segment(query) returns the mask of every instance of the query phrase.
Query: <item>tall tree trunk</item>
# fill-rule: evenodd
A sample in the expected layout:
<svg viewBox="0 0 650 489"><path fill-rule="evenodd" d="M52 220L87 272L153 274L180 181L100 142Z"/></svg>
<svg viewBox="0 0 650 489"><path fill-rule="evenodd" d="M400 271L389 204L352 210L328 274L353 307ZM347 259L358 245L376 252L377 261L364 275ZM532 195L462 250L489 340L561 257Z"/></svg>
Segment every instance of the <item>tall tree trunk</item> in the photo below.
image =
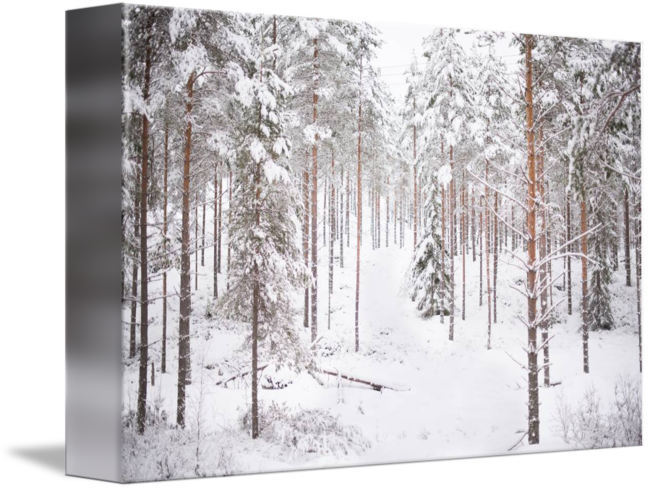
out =
<svg viewBox="0 0 650 489"><path fill-rule="evenodd" d="M386 247L389 247L390 242L389 238L390 222L390 179L389 177L387 182L386 197L386 232L385 239Z"/></svg>
<svg viewBox="0 0 650 489"><path fill-rule="evenodd" d="M344 180L345 176L343 168L341 168L341 179L339 195L339 203L340 207L339 214L340 215L339 220L340 229L339 232L340 258L340 268L344 268L344 227L345 223L344 214L344 200L345 196L343 192L344 186Z"/></svg>
<svg viewBox="0 0 650 489"><path fill-rule="evenodd" d="M478 239L479 243L479 268L478 301L479 307L483 307L483 210L480 210L478 216L479 220L478 224L479 228L479 235Z"/></svg>
<svg viewBox="0 0 650 489"><path fill-rule="evenodd" d="M492 290L493 310L493 323L496 324L497 320L497 282L498 260L499 229L498 212L498 195L495 191L494 203L495 207L495 211L493 231L494 237L493 260L493 286Z"/></svg>
<svg viewBox="0 0 650 489"><path fill-rule="evenodd" d="M201 244L201 266L204 267L205 265L205 224L206 204L205 199L203 199L202 208L202 228L201 235L202 233Z"/></svg>
<svg viewBox="0 0 650 489"><path fill-rule="evenodd" d="M358 137L357 154L358 158L357 171L357 245L356 268L355 314L355 352L359 352L359 307L360 285L360 265L361 243L362 221L362 173L361 150L361 134L362 112L362 104L361 93L363 70L363 57L361 57L360 62L359 87L360 88L358 112Z"/></svg>
<svg viewBox="0 0 650 489"><path fill-rule="evenodd" d="M191 299L190 245L190 193L192 125L191 118L193 103L195 73L191 72L186 85L186 121L183 172L181 251L180 295L179 318L179 341L177 396L177 423L181 428L185 428L186 387L190 378L190 333Z"/></svg>
<svg viewBox="0 0 650 489"><path fill-rule="evenodd" d="M466 217L467 213L466 206L467 205L466 198L466 175L464 167L463 169L461 196L461 231L462 253L462 320L464 321L466 316L465 311L466 313L466 249L467 236Z"/></svg>
<svg viewBox="0 0 650 489"><path fill-rule="evenodd" d="M418 198L418 182L416 158L417 154L416 153L417 146L416 145L416 136L417 132L415 124L413 127L413 181L414 189L413 212L413 223L414 251L417 247L417 235L418 237L417 214L418 208L417 204ZM413 103L415 108L415 100Z"/></svg>
<svg viewBox="0 0 650 489"><path fill-rule="evenodd" d="M129 340L130 347L129 358L135 358L136 354L136 333L137 321L136 323L137 314L138 280L139 260L133 259L132 272L131 301L130 342ZM136 174L136 189L134 193L134 231L135 239L139 241L140 235L140 202L141 172L141 164L139 156Z"/></svg>
<svg viewBox="0 0 650 489"><path fill-rule="evenodd" d="M490 275L490 242L491 244L490 235L490 219L486 216L489 216L489 190L487 185L485 185L485 193L484 197L485 203L485 214L486 218L485 223L485 260L487 291L488 330L487 349L491 349L492 311ZM485 174L485 180L487 183L488 177L488 162L486 159Z"/></svg>
<svg viewBox="0 0 650 489"><path fill-rule="evenodd" d="M163 205L163 252L166 260L167 246L168 219L167 217L168 195L168 180L169 132L167 122L165 122L164 147L164 168ZM162 350L161 369L162 373L166 373L167 343L167 272L163 271L163 313Z"/></svg>
<svg viewBox="0 0 650 489"><path fill-rule="evenodd" d="M476 263L476 222L475 201L475 197L472 192L471 201L471 229L472 251L472 261Z"/></svg>
<svg viewBox="0 0 650 489"><path fill-rule="evenodd" d="M309 238L310 228L309 195L310 187L309 158L308 150L306 153L306 159L303 174L303 226L302 230L303 234L303 255L305 268L309 270ZM304 311L303 324L304 328L309 328L309 318L310 310L309 306L310 292L310 288L309 286L304 289Z"/></svg>
<svg viewBox="0 0 650 489"><path fill-rule="evenodd" d="M582 264L582 327L583 353L583 369L584 373L589 373L589 355L588 344L589 338L588 315L588 293L587 254L587 218L585 188L583 187L582 191L583 195L580 205L581 215L581 248L582 256L581 260Z"/></svg>
<svg viewBox="0 0 650 489"><path fill-rule="evenodd" d="M445 206L446 196L445 187L443 183L441 193L441 232L442 236L441 243L441 264L442 276L444 277L446 273L446 242L445 244L446 236L446 222L445 224L446 217ZM441 298L440 311L440 320L441 324L444 324L444 316L446 289L446 281L442 280L441 283L442 284L440 298ZM444 143L441 143L442 152L444 156Z"/></svg>
<svg viewBox="0 0 650 489"><path fill-rule="evenodd" d="M571 256L566 256L567 282L567 311L568 315L572 315L572 283L571 260ZM571 241L572 237L571 232L571 207L570 196L568 192L566 194L566 238L567 242ZM570 251L573 247L573 245L569 245L570 249L567 251Z"/></svg>
<svg viewBox="0 0 650 489"><path fill-rule="evenodd" d="M318 239L317 235L318 229L318 155L318 135L316 135L315 142L312 146L312 169L311 208L312 212L311 217L311 268L312 276L311 299L311 338L312 342L316 341L318 330L318 320L317 316L318 306L317 298L318 282ZM314 53L313 66L314 72L313 105L313 124L316 125L318 116L318 54L317 39L313 39Z"/></svg>
<svg viewBox="0 0 650 489"><path fill-rule="evenodd" d="M226 285L228 291L229 290L230 280L230 268L231 250L230 231L232 212L231 213L232 205L232 170L229 171L228 190L229 194L228 201L228 235L227 258L227 265L228 273Z"/></svg>
<svg viewBox="0 0 650 489"><path fill-rule="evenodd" d="M629 192L627 186L624 189L624 234L625 256L626 284L629 288L631 285L631 264L630 241L630 231Z"/></svg>
<svg viewBox="0 0 650 489"><path fill-rule="evenodd" d="M635 266L636 278L637 308L638 331L639 339L639 368L642 373L642 333L641 310L641 233L641 201L640 197L637 197L636 233L635 248L636 268Z"/></svg>
<svg viewBox="0 0 650 489"><path fill-rule="evenodd" d="M218 187L218 227L217 232L218 236L217 257L217 273L221 273L222 239L222 213L223 201L222 197L223 183L223 179L221 174L221 170L219 170ZM219 167L223 166L220 162Z"/></svg>
<svg viewBox="0 0 650 489"><path fill-rule="evenodd" d="M218 298L218 242L219 240L217 236L219 231L218 226L218 216L219 212L218 205L218 195L219 191L218 178L218 172L217 165L215 162L214 175L214 209L213 232L213 256L214 254L213 263L213 296L215 300Z"/></svg>
<svg viewBox="0 0 650 489"><path fill-rule="evenodd" d="M456 241L455 216L455 193L453 171L453 145L450 145L449 152L449 157L451 172L451 177L449 193L450 201L449 211L450 217L450 236L453 248ZM454 254L452 248L450 268L451 280L450 303L450 314L449 337L450 342L454 340L455 299L455 275Z"/></svg>
<svg viewBox="0 0 650 489"><path fill-rule="evenodd" d="M327 214L327 188L328 184L327 179L325 179L323 187L323 244L324 247L327 243L327 221L328 223Z"/></svg>
<svg viewBox="0 0 650 489"><path fill-rule="evenodd" d="M528 263L527 279L528 339L527 345L528 359L528 439L530 445L539 444L539 401L537 335L537 294L536 289L537 277L536 234L536 182L535 145L533 103L533 79L532 52L533 38L529 34L525 36L526 89L525 91L526 111L527 160L528 174L527 215L527 241Z"/></svg>
<svg viewBox="0 0 650 489"><path fill-rule="evenodd" d="M328 330L330 329L331 323L331 297L333 293L333 289L334 281L333 283L334 263L334 240L336 232L335 212L336 208L335 197L335 191L334 180L335 176L334 169L334 153L332 150L331 169L331 177L330 210L329 217L330 225L329 248L329 267L328 302Z"/></svg>
<svg viewBox="0 0 650 489"><path fill-rule="evenodd" d="M145 432L146 415L148 358L148 228L148 202L149 150L149 120L145 113L142 117L142 157L140 211L140 263L141 267L140 310L140 347L137 412L137 427L139 435ZM152 56L151 39L153 23L153 16L149 14L145 36L145 63L143 97L144 103L148 103L150 88Z"/></svg>
<svg viewBox="0 0 650 489"><path fill-rule="evenodd" d="M376 204L377 208L376 215L376 219L377 219L375 228L377 232L377 247L380 248L381 246L381 194L377 189L376 194Z"/></svg>
<svg viewBox="0 0 650 489"><path fill-rule="evenodd" d="M370 217L370 230L372 246L372 250L376 249L376 244L375 221L375 215L376 209L374 195L374 188L369 190L369 195Z"/></svg>
<svg viewBox="0 0 650 489"><path fill-rule="evenodd" d="M547 292L550 278L547 274L547 268L544 264L540 269L541 305L541 314L542 318L540 323L541 329L541 337L543 346L544 364L544 387L550 387L550 360L549 337L549 323L545 316L548 310L547 306L548 296ZM540 210L541 224L539 243L539 258L541 262L547 257L547 228L544 177L544 164L543 127L539 131L538 152L538 180L539 200L542 206Z"/></svg>
<svg viewBox="0 0 650 489"><path fill-rule="evenodd" d="M345 217L346 239L346 246L349 247L350 245L350 186L350 173L348 170L346 173L346 213Z"/></svg>
<svg viewBox="0 0 650 489"><path fill-rule="evenodd" d="M198 239L199 219L199 215L198 211L199 207L199 195L196 191L195 198L195 204L194 202L195 210L195 217L194 221L195 225L194 241L195 253L194 251L195 265L195 290L198 290L198 281L199 271L198 267L199 261L198 259L199 255Z"/></svg>

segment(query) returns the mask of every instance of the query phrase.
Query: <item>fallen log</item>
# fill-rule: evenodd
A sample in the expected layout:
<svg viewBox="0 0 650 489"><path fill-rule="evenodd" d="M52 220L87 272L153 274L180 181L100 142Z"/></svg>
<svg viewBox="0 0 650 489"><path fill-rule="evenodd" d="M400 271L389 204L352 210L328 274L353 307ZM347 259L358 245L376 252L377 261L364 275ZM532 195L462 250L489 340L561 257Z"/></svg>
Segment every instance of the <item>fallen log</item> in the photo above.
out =
<svg viewBox="0 0 650 489"><path fill-rule="evenodd" d="M221 380L215 383L215 386L224 385L224 388L225 387L227 383L236 379L245 377L247 375L251 374L252 370L253 369L249 369L244 371L243 371L236 374L226 379ZM257 371L262 371L266 368L268 367L268 363L257 368Z"/></svg>
<svg viewBox="0 0 650 489"><path fill-rule="evenodd" d="M349 375L324 369L310 369L308 373L312 374L317 373L332 376L371 387L374 390L380 392L385 389L396 391L409 391L409 388L402 386L392 386L368 380L363 379ZM226 379L223 379L215 383L215 387L222 385L226 388L227 383L251 374L252 369L248 369L238 373ZM257 371L262 371L268 367L268 364L258 367Z"/></svg>
<svg viewBox="0 0 650 489"><path fill-rule="evenodd" d="M387 389L395 391L408 391L409 389L405 387L401 386L391 386L377 383L369 380L365 380L338 372L335 372L323 369L316 369L315 371L318 373L324 374L347 380L353 382L368 386L375 390L380 392L384 389Z"/></svg>

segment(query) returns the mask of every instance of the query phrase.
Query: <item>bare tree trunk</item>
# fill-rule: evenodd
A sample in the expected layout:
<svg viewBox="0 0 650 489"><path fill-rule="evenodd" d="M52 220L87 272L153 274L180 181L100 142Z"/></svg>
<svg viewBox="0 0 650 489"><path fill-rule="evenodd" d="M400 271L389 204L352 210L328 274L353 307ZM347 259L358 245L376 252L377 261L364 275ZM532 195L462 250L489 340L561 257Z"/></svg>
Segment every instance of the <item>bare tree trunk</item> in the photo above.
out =
<svg viewBox="0 0 650 489"><path fill-rule="evenodd" d="M442 249L441 258L441 268L443 277L445 276L446 270L446 247L445 243L446 237L446 230L445 221L446 217L445 206L446 194L444 184L442 185L441 200L441 218L442 236L441 245ZM440 311L440 323L444 325L444 316L446 289L446 281L442 280L441 283L442 284L440 298L441 298ZM444 155L444 148L443 153Z"/></svg>
<svg viewBox="0 0 650 489"><path fill-rule="evenodd" d="M218 165L216 162L214 165L214 234L213 238L214 256L213 272L214 278L214 296L215 300L219 298L219 241L221 241L221 237L217 238L219 231L218 215L219 209L217 208L219 204L218 198L219 190L219 174Z"/></svg>
<svg viewBox="0 0 650 489"><path fill-rule="evenodd" d="M145 430L146 416L148 357L148 230L148 191L149 161L149 121L146 113L142 118L142 159L140 205L140 263L141 267L140 310L140 347L137 412L137 429L139 434L143 434ZM149 14L145 36L145 66L144 77L143 98L145 105L149 98L152 57L151 39L153 23L153 16Z"/></svg>
<svg viewBox="0 0 650 489"><path fill-rule="evenodd" d="M195 221L194 219L195 225L194 244L195 250L194 254L195 260L195 290L198 290L198 275L199 277L198 260L199 252L198 245L199 241L198 241L199 217L198 219L199 197L198 192L196 192L195 197L195 204L194 202L195 210Z"/></svg>
<svg viewBox="0 0 650 489"><path fill-rule="evenodd" d="M305 164L303 172L303 205L304 209L303 214L303 226L302 230L303 234L303 253L305 268L309 270L309 238L310 230L309 193L310 182L309 165L309 154L307 150ZM309 305L310 295L310 287L306 287L304 291L304 312L303 325L305 328L309 328L309 313L310 309Z"/></svg>
<svg viewBox="0 0 650 489"><path fill-rule="evenodd" d="M318 319L317 315L318 307L317 295L318 285L318 239L317 235L318 217L317 213L318 209L318 135L316 135L316 141L312 146L312 195L311 210L312 208L311 223L311 253L312 257L311 266L312 277L313 279L311 291L311 340L316 342L318 330ZM318 112L318 56L317 39L313 39L314 51L314 59L313 63L314 71L313 104L313 124L317 124Z"/></svg>
<svg viewBox="0 0 650 489"><path fill-rule="evenodd" d="M526 105L526 119L528 182L527 218L528 238L527 242L528 260L527 282L528 304L528 343L527 347L528 355L528 442L532 445L539 444L539 400L537 342L537 308L536 285L537 281L536 232L536 182L533 98L532 36L528 34L525 38L526 89L525 93Z"/></svg>
<svg viewBox="0 0 650 489"><path fill-rule="evenodd" d="M567 309L568 315L572 315L572 284L571 261L571 257L567 255L566 259L567 277ZM566 239L568 243L572 239L571 232L571 209L570 196L567 191L566 198ZM568 245L571 247L573 245Z"/></svg>
<svg viewBox="0 0 650 489"><path fill-rule="evenodd" d="M455 199L453 169L453 145L450 145L449 152L449 157L451 172L450 191L449 189L450 199L450 206L449 210L450 216L450 236L453 248L456 240L455 236L456 232L455 225ZM449 336L449 340L453 342L454 336L455 302L455 280L454 249L452 248L450 268L451 278L450 305L450 315Z"/></svg>
<svg viewBox="0 0 650 489"><path fill-rule="evenodd" d="M466 217L467 213L466 206L466 173L464 167L463 169L461 196L461 230L462 252L462 320L464 321L466 316L465 312L466 306L466 244L467 238Z"/></svg>
<svg viewBox="0 0 650 489"><path fill-rule="evenodd" d="M588 344L589 338L588 315L588 299L587 252L587 225L586 202L585 190L583 186L583 196L580 204L581 214L581 231L582 265L582 317L583 363L583 367L584 373L589 373L589 355Z"/></svg>
<svg viewBox="0 0 650 489"><path fill-rule="evenodd" d="M360 285L360 263L361 243L362 221L362 174L361 151L361 136L362 106L361 91L359 95L358 120L358 139L357 154L358 158L357 173L357 246L356 269L355 313L355 352L359 352L359 307ZM363 72L363 57L361 57L360 64L359 85L361 90Z"/></svg>
<svg viewBox="0 0 650 489"><path fill-rule="evenodd" d="M331 183L330 210L329 217L330 225L329 248L329 271L328 304L328 330L330 329L331 323L331 297L333 293L334 254L334 240L336 232L335 213L336 205L335 200L334 171L334 153L332 150L331 169L331 176L332 174Z"/></svg>
<svg viewBox="0 0 650 489"><path fill-rule="evenodd" d="M478 299L479 307L483 307L483 210L479 210L479 238L478 236L479 243L479 257L480 261L479 266L479 282L478 289L479 287L478 295Z"/></svg>
<svg viewBox="0 0 650 489"><path fill-rule="evenodd" d="M205 224L206 204L205 199L203 199L202 208L202 225L201 252L201 266L204 267L205 265Z"/></svg>
<svg viewBox="0 0 650 489"><path fill-rule="evenodd" d="M629 288L631 285L631 264L630 241L630 228L629 197L629 193L627 185L624 190L624 233L625 255L626 284Z"/></svg>
<svg viewBox="0 0 650 489"><path fill-rule="evenodd" d="M390 219L390 178L388 178L386 194L386 234L385 239L386 247L389 247L390 241L389 242Z"/></svg>
<svg viewBox="0 0 650 489"><path fill-rule="evenodd" d="M218 232L217 261L217 273L221 273L222 251L222 212L223 202L222 198L223 188L223 179L221 174L221 170L219 170L218 187ZM219 167L223 166L220 162Z"/></svg>
<svg viewBox="0 0 650 489"><path fill-rule="evenodd" d="M472 261L476 263L476 220L475 201L475 197L472 192L471 201L471 229L472 251Z"/></svg>
<svg viewBox="0 0 650 489"><path fill-rule="evenodd" d="M544 387L550 387L550 360L548 319L544 318L548 310L547 305L548 296L547 294L549 278L546 266L542 266L540 270L541 304L541 337L543 346L544 364ZM539 200L542 206L540 210L541 224L539 243L539 258L541 262L547 257L547 229L545 199L544 172L544 163L543 128L540 128L539 132L538 165L538 180Z"/></svg>
<svg viewBox="0 0 650 489"><path fill-rule="evenodd" d="M339 239L340 251L340 268L344 268L344 236L345 238L344 229L344 198L345 196L343 192L344 186L344 171L341 167L341 185L339 193L340 217L339 219L340 223Z"/></svg>
<svg viewBox="0 0 650 489"><path fill-rule="evenodd" d="M168 125L166 121L165 125L164 144L164 162L163 211L163 254L167 254L167 236L168 226L167 217L168 195L168 160L169 138ZM163 313L162 350L161 369L162 373L166 373L167 341L167 272L163 271Z"/></svg>
<svg viewBox="0 0 650 489"><path fill-rule="evenodd" d="M179 324L179 341L177 396L177 423L181 428L185 428L186 386L190 377L190 332L191 298L190 247L190 171L192 130L191 113L192 115L195 73L194 72L189 76L186 86L186 122L183 173L182 214L182 229L180 291Z"/></svg>
<svg viewBox="0 0 650 489"><path fill-rule="evenodd" d="M138 260L133 259L132 271L131 302L130 341L129 340L130 347L129 358L135 358L136 354L136 330L137 324L136 320L137 316L138 276L139 265ZM135 239L139 242L140 234L140 202L141 172L141 164L139 156L138 159L138 167L136 171L136 189L134 193L134 231Z"/></svg>
<svg viewBox="0 0 650 489"><path fill-rule="evenodd" d="M494 199L495 211L493 231L494 237L493 260L493 286L492 290L493 310L493 321L496 325L497 319L497 282L498 260L499 226L498 215L498 195L495 191L495 197Z"/></svg>
<svg viewBox="0 0 650 489"><path fill-rule="evenodd" d="M349 247L350 245L350 173L348 170L346 173L346 213L345 217L346 237L346 246Z"/></svg>
<svg viewBox="0 0 650 489"><path fill-rule="evenodd" d="M488 207L489 191L488 187L486 184L484 197L485 203L485 214L486 218L485 227L485 256L487 291L488 330L487 349L491 349L492 310L490 274L490 242L491 244L490 235L490 219L486 216L489 216L489 205ZM486 159L485 174L485 181L488 182L488 162Z"/></svg>
<svg viewBox="0 0 650 489"><path fill-rule="evenodd" d="M417 226L417 205L418 195L416 155L416 128L414 124L413 129L413 181L414 189L413 212L413 223L414 251L417 246L418 227ZM415 107L415 100L414 102L414 109Z"/></svg>
<svg viewBox="0 0 650 489"><path fill-rule="evenodd" d="M375 212L377 209L375 199L375 193L374 189L370 191L369 199L370 207L370 236L372 236L372 249L375 250L377 249L377 245L376 241L377 239L377 235L375 232Z"/></svg>
<svg viewBox="0 0 650 489"><path fill-rule="evenodd" d="M635 251L636 265L635 269L636 273L637 312L639 343L639 368L642 373L642 331L641 308L641 231L641 201L640 197L637 197L636 235L635 246Z"/></svg>
<svg viewBox="0 0 650 489"><path fill-rule="evenodd" d="M376 224L375 228L377 233L377 247L380 248L381 246L381 196L379 191L377 189L376 194L376 204L377 208L376 213Z"/></svg>
<svg viewBox="0 0 650 489"><path fill-rule="evenodd" d="M231 213L232 205L232 169L229 172L229 179L228 183L229 187L228 210L228 235L227 258L227 265L228 273L226 285L229 291L230 279L230 274L229 276L230 268L231 251L230 230L231 221L232 211Z"/></svg>

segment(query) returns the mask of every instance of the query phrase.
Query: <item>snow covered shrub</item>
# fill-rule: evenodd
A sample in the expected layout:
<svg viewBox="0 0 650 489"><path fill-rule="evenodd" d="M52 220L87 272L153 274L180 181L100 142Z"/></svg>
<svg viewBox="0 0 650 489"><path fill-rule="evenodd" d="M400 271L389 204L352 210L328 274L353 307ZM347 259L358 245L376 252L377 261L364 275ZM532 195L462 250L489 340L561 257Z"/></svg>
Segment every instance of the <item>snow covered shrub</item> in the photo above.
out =
<svg viewBox="0 0 650 489"><path fill-rule="evenodd" d="M339 423L338 418L333 416L323 409L291 409L284 404L280 405L274 402L267 409L261 408L260 432L263 439L275 445L283 446L295 455L311 454L341 456L353 454L360 454L370 447L369 442L358 427ZM248 412L242 417L242 425L245 430L250 430L250 413Z"/></svg>
<svg viewBox="0 0 650 489"><path fill-rule="evenodd" d="M296 376L296 372L290 369L283 367L271 365L264 369L261 379L261 387L267 389L282 389L293 383L293 381Z"/></svg>
<svg viewBox="0 0 650 489"><path fill-rule="evenodd" d="M339 341L333 338L323 337L316 345L316 350L319 357L325 358L333 356L338 353L341 349L341 345Z"/></svg>
<svg viewBox="0 0 650 489"><path fill-rule="evenodd" d="M624 446L642 445L642 411L640 382L622 376L615 384L615 390L614 401L606 412L601 406L601 399L593 387L589 388L585 393L578 407L574 410L563 397L560 398L556 410L556 429L565 442L579 448L591 449Z"/></svg>
<svg viewBox="0 0 650 489"><path fill-rule="evenodd" d="M153 480L165 480L185 477L191 475L194 465L192 445L192 435L188 431L172 428L161 423L148 427L144 435L137 434L135 427L123 429L122 438L122 464L124 479L130 482Z"/></svg>

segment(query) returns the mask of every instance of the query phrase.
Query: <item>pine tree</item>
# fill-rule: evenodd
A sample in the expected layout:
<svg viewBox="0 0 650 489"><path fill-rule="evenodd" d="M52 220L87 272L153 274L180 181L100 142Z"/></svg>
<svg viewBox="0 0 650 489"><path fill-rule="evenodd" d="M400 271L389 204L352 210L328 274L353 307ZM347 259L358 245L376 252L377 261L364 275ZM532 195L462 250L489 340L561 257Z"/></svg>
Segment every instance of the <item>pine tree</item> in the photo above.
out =
<svg viewBox="0 0 650 489"><path fill-rule="evenodd" d="M230 229L234 256L230 273L230 288L223 299L222 310L227 317L250 323L251 328L249 338L252 354L252 437L257 438L260 432L257 373L260 358L277 364L300 368L306 360L306 352L298 338L299 330L294 327L296 314L293 303L293 294L306 283L307 273L303 266L297 237L299 232L297 215L300 204L300 197L289 170L290 142L286 136L287 115L286 106L291 89L272 69L272 55L281 56L280 48L264 35L269 18L259 15L251 20L249 40L261 40L262 46L250 46L251 56L246 69L237 72L237 104L241 115L237 132L238 153L235 166L233 202Z"/></svg>
<svg viewBox="0 0 650 489"><path fill-rule="evenodd" d="M411 291L416 303L416 308L420 311L423 318L427 319L432 317L436 314L444 314L443 294L447 287L450 279L442 267L442 259L443 249L441 231L437 225L441 219L441 201L439 188L441 184L435 172L429 169L424 176L424 193L427 197L424 204L425 224L420 241L418 243L411 266ZM442 182L446 178L443 170Z"/></svg>

